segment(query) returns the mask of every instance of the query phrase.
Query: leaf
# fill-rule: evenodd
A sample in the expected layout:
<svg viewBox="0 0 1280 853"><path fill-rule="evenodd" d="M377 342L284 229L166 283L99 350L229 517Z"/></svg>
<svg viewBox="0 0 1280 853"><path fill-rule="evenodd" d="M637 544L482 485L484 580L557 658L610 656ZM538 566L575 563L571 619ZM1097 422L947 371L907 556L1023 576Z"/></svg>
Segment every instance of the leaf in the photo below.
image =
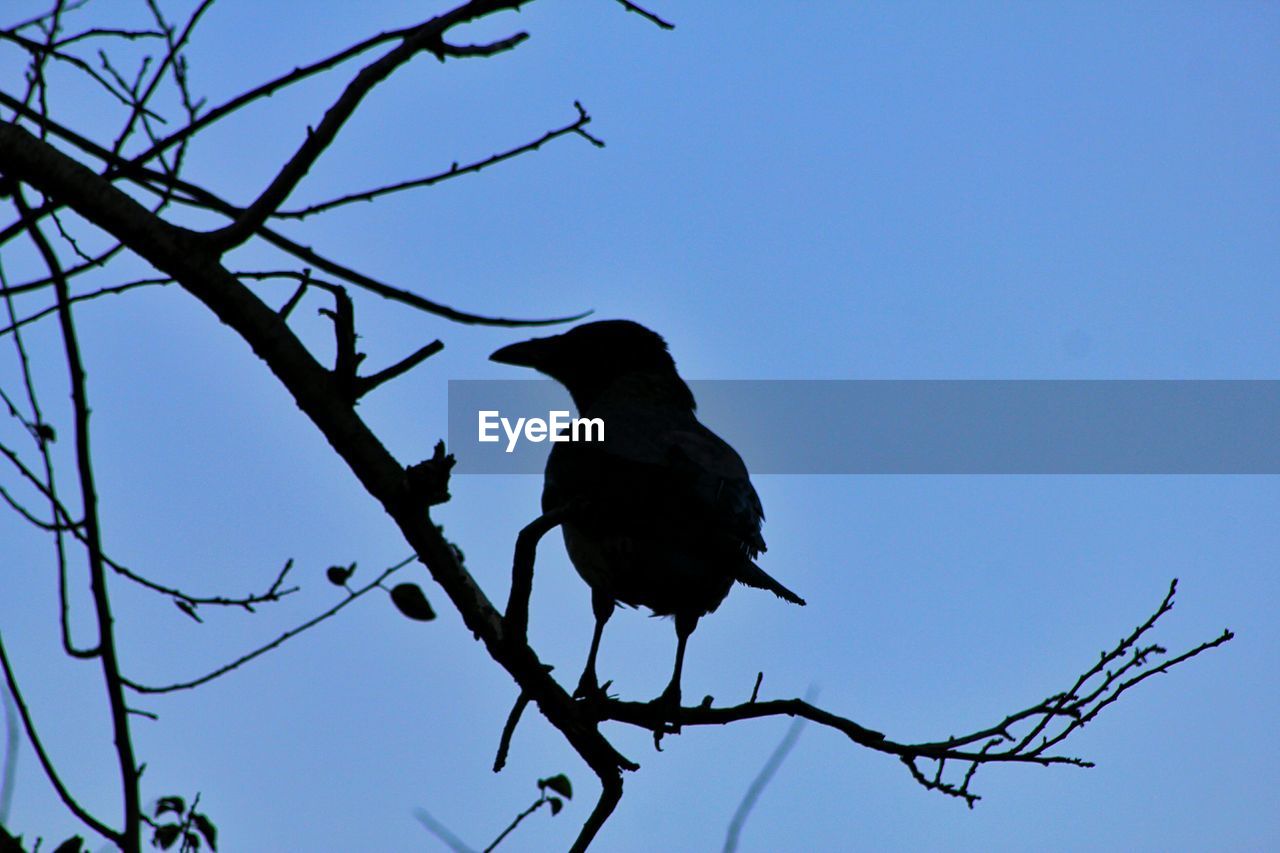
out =
<svg viewBox="0 0 1280 853"><path fill-rule="evenodd" d="M551 777L539 780L538 785L539 789L549 789L567 799L572 799L572 789L571 782L565 774L558 774Z"/></svg>
<svg viewBox="0 0 1280 853"><path fill-rule="evenodd" d="M204 837L211 849L215 851L217 850L216 844L217 832L216 826L203 813L196 813L191 817L196 828Z"/></svg>
<svg viewBox="0 0 1280 853"><path fill-rule="evenodd" d="M345 586L355 570L357 564L353 563L349 567L331 566L326 570L326 576L329 582L337 586Z"/></svg>
<svg viewBox="0 0 1280 853"><path fill-rule="evenodd" d="M182 797L176 796L166 796L159 799L155 807L155 815L158 817L169 811L171 811L179 815L185 813L185 803Z"/></svg>
<svg viewBox="0 0 1280 853"><path fill-rule="evenodd" d="M69 838L60 844L52 853L82 853L83 847L83 838L77 835Z"/></svg>
<svg viewBox="0 0 1280 853"><path fill-rule="evenodd" d="M548 801L551 807L551 812L553 816L557 815L563 808L563 801L557 797L550 797Z"/></svg>
<svg viewBox="0 0 1280 853"><path fill-rule="evenodd" d="M157 827L154 835L153 844L159 846L163 849L167 849L173 845L177 840L181 832L181 826L177 824L166 824Z"/></svg>
<svg viewBox="0 0 1280 853"><path fill-rule="evenodd" d="M399 611L408 618L420 621L429 621L434 619L436 615L420 587L412 583L403 583L394 587L390 593L391 599Z"/></svg>

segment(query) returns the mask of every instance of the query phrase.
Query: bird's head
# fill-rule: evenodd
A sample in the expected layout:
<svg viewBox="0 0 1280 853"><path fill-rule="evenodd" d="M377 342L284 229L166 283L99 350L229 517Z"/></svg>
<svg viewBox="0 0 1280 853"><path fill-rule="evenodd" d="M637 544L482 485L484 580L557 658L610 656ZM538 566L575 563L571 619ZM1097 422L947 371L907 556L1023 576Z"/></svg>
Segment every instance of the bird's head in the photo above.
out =
<svg viewBox="0 0 1280 853"><path fill-rule="evenodd" d="M585 410L600 393L622 377L632 374L645 374L671 386L671 392L679 403L693 408L692 396L676 372L675 365L661 336L640 324L625 320L609 320L582 324L560 335L537 338L503 347L490 356L491 361L532 368L558 381L568 389L580 411Z"/></svg>

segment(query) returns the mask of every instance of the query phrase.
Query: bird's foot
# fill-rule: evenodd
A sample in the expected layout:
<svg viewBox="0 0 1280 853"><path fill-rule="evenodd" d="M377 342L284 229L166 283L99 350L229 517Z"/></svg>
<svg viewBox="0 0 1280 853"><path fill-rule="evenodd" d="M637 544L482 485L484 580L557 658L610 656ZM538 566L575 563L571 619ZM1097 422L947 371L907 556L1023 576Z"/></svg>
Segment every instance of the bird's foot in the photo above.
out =
<svg viewBox="0 0 1280 853"><path fill-rule="evenodd" d="M612 681L607 681L602 685L598 684L595 678L588 678L584 675L571 696L585 704L601 704L609 701L613 698L607 692L608 688L612 685Z"/></svg>
<svg viewBox="0 0 1280 853"><path fill-rule="evenodd" d="M672 683L656 698L648 704L661 715L662 719L654 730L654 743L657 750L662 752L661 743L662 737L667 734L680 734L681 691L677 684Z"/></svg>

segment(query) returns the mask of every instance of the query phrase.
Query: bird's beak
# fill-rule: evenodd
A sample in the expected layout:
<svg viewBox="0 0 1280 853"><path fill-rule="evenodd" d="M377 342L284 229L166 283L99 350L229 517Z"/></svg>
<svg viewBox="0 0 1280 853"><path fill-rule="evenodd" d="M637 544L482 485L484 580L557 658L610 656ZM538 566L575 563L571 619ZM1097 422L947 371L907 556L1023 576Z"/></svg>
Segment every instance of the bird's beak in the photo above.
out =
<svg viewBox="0 0 1280 853"><path fill-rule="evenodd" d="M498 350L491 354L490 360L499 363L542 369L547 365L552 356L558 336L543 338L537 338L509 345Z"/></svg>

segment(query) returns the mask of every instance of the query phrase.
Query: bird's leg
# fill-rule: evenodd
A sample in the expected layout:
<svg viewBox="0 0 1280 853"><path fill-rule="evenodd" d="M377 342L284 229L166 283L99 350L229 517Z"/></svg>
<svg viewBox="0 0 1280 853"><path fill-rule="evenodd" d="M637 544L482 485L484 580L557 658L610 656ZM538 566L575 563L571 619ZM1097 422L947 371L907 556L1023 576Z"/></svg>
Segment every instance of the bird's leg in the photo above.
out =
<svg viewBox="0 0 1280 853"><path fill-rule="evenodd" d="M679 708L681 701L681 691L680 687L684 657L688 638L695 629L699 619L699 615L677 614L675 618L675 625L677 637L677 646L675 663L672 678L669 684L655 702L673 708Z"/></svg>
<svg viewBox="0 0 1280 853"><path fill-rule="evenodd" d="M596 621L592 640L585 667L573 696L577 698L590 699L606 698L598 683L596 672L596 660L604 626L611 616L615 606L613 598L607 594L593 589L592 594L592 606Z"/></svg>

